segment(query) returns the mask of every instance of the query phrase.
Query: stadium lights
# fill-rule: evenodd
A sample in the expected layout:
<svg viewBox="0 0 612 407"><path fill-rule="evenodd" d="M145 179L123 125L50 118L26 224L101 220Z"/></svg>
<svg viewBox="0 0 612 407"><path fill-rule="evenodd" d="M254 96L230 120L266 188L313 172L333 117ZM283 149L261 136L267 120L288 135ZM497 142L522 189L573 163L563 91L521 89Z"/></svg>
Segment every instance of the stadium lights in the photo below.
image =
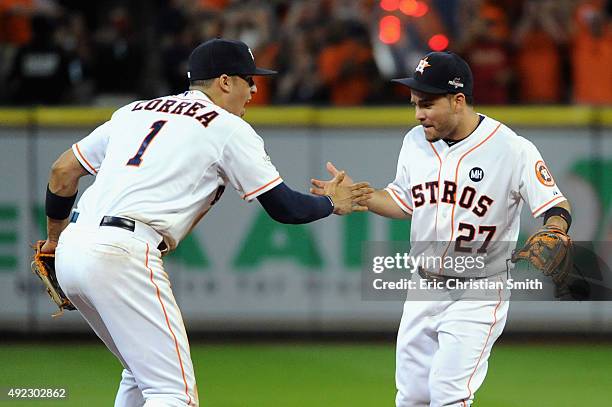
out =
<svg viewBox="0 0 612 407"><path fill-rule="evenodd" d="M425 16L429 11L429 6L424 0L380 0L379 4L381 9L387 12L393 13L395 15L386 15L379 20L379 38L381 42L388 45L395 44L401 39L402 31L401 20L397 15L397 11L409 17L419 18ZM428 41L429 47L435 51L440 51L446 49L449 44L449 39L443 34L435 34Z"/></svg>
<svg viewBox="0 0 612 407"><path fill-rule="evenodd" d="M415 0L402 0L400 3L399 8L401 12L408 16L414 16L419 6L417 1Z"/></svg>
<svg viewBox="0 0 612 407"><path fill-rule="evenodd" d="M385 11L392 12L397 10L401 11L405 15L419 18L427 14L429 10L429 6L423 1L413 0L380 0L380 8Z"/></svg>
<svg viewBox="0 0 612 407"><path fill-rule="evenodd" d="M393 44L397 43L400 39L401 31L401 26L399 18L395 16L386 16L381 18L379 26L379 38L383 43L388 44Z"/></svg>
<svg viewBox="0 0 612 407"><path fill-rule="evenodd" d="M399 6L399 10L403 13L408 16L419 18L425 16L429 10L429 6L423 1L411 0L401 0Z"/></svg>
<svg viewBox="0 0 612 407"><path fill-rule="evenodd" d="M441 51L445 50L448 46L449 44L449 40L447 36L443 34L436 34L431 37L428 42L429 47L434 51Z"/></svg>
<svg viewBox="0 0 612 407"><path fill-rule="evenodd" d="M388 11L394 11L398 9L400 5L400 0L381 0L380 2L380 6L383 10Z"/></svg>
<svg viewBox="0 0 612 407"><path fill-rule="evenodd" d="M421 1L419 1L415 3L417 3L417 7L413 15L412 16L419 18L424 16L428 13L429 9L429 6L425 3Z"/></svg>

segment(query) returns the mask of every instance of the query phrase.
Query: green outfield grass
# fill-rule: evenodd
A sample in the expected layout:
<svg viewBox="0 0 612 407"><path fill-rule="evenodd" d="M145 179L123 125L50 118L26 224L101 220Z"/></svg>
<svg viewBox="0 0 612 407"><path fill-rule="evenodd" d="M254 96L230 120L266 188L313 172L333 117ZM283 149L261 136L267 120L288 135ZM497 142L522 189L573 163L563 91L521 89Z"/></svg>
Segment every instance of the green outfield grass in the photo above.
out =
<svg viewBox="0 0 612 407"><path fill-rule="evenodd" d="M261 344L203 345L193 344L192 350L202 407L337 407L394 406L394 350L392 344L321 344L271 345ZM510 407L541 407L608 406L612 390L612 345L509 345L497 345L490 360L488 377L477 395L475 406ZM2 364L0 387L55 387L68 389L69 398L62 401L11 401L0 397L0 406L76 406L83 407L112 406L121 370L120 365L105 348L93 344L49 345L16 345L0 345L0 360Z"/></svg>

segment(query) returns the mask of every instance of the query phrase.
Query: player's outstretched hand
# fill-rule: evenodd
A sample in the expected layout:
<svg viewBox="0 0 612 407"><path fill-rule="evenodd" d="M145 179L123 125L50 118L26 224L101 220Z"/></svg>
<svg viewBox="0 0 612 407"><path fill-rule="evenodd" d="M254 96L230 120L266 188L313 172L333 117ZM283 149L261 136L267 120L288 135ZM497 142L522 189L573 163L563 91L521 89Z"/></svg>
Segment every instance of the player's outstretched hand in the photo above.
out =
<svg viewBox="0 0 612 407"><path fill-rule="evenodd" d="M316 195L322 196L327 194L324 191L327 184L331 182L333 178L337 176L341 171L336 168L331 162L327 162L326 168L330 175L331 175L332 179L326 181L315 179L311 179L312 188L310 188L310 192ZM347 185L355 184L351 177L345 173L344 178L339 185Z"/></svg>
<svg viewBox="0 0 612 407"><path fill-rule="evenodd" d="M326 195L330 197L334 204L334 213L340 215L348 214L354 211L364 212L368 210L367 206L361 204L370 198L374 191L367 182L352 183L348 186L342 182L346 179L346 175L344 171L340 171L335 175L333 179L325 183L323 187L312 192L317 195Z"/></svg>
<svg viewBox="0 0 612 407"><path fill-rule="evenodd" d="M340 174L343 173L344 175L339 184L340 187L351 187L359 189L359 185L366 185L368 189L361 191L363 195L357 195L352 204L352 210L361 211L366 211L367 200L370 199L374 190L369 188L369 184L364 182L356 184L351 177L346 174L346 172L338 170L331 162L327 162L326 167L327 170L332 177L332 179L326 181L315 179L311 179L312 188L310 188L310 192L318 196L331 195L326 190L331 182ZM333 213L342 214L346 213L339 213L336 211ZM336 200L333 204L337 205Z"/></svg>
<svg viewBox="0 0 612 407"><path fill-rule="evenodd" d="M313 189L317 190L315 191L322 190L326 186L324 185L332 180L326 181L315 179L311 179L311 183L315 188L311 189L311 192L314 193ZM326 167L327 171L328 171L332 178L339 174L341 171L336 168L331 162L327 162ZM341 183L341 185L350 185L355 183L352 178L345 173L345 177Z"/></svg>

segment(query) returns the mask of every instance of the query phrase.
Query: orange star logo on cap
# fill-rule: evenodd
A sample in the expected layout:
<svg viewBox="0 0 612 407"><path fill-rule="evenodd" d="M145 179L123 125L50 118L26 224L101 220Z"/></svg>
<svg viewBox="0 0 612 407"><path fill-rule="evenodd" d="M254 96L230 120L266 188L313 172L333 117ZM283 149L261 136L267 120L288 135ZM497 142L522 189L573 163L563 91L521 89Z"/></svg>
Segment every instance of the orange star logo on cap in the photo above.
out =
<svg viewBox="0 0 612 407"><path fill-rule="evenodd" d="M418 65L415 70L417 72L423 73L425 68L432 66L428 63L427 58L424 59L421 59Z"/></svg>

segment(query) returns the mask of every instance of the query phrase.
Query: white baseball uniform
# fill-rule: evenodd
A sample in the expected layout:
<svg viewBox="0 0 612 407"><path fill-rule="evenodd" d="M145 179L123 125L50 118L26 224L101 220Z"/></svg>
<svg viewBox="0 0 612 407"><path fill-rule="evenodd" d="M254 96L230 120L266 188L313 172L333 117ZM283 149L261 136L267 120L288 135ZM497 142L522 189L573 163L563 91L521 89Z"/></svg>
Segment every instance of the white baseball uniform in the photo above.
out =
<svg viewBox="0 0 612 407"><path fill-rule="evenodd" d="M56 253L57 276L62 288L97 334L121 362L124 368L115 406L198 406L198 400L194 373L184 324L161 259L163 245L173 250L219 198L226 184L231 184L247 202L280 184L282 180L264 149L263 141L245 121L217 106L201 91L189 91L181 94L132 103L117 110L110 119L72 147L77 160L97 179L84 193L77 204L78 218L61 233ZM106 215L134 220L136 228L132 231L117 227L99 225Z"/></svg>
<svg viewBox="0 0 612 407"><path fill-rule="evenodd" d="M449 252L460 248L473 253L482 248L482 253L493 242L516 242L519 232L520 211L525 200L536 218L550 208L565 200L535 146L498 121L481 115L482 121L469 137L451 146L441 140L431 143L426 140L422 125L415 127L405 136L398 161L396 179L385 188L400 208L412 216L411 241L413 248L417 242L447 242L441 245ZM509 293L498 290L491 299L482 301L453 300L406 301L397 339L396 369L397 407L446 406L469 406L486 375L488 358L493 344L502 332L507 317ZM487 257L486 275L491 280L505 278L507 252L501 251ZM452 269L428 270L439 275L458 275Z"/></svg>

